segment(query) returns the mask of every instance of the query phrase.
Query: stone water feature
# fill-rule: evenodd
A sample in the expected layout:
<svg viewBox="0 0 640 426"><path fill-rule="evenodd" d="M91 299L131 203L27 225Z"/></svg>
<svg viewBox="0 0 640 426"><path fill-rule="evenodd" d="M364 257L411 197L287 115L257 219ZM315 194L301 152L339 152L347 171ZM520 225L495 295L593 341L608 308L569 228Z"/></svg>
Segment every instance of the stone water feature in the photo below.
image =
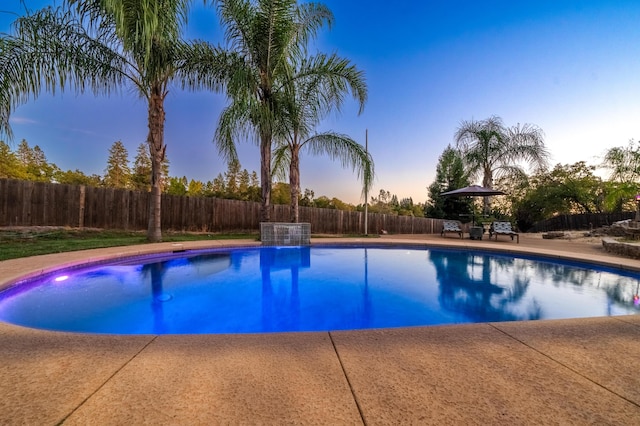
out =
<svg viewBox="0 0 640 426"><path fill-rule="evenodd" d="M267 246L291 246L310 245L310 223L292 223L270 222L262 222L260 225L260 233L262 245Z"/></svg>

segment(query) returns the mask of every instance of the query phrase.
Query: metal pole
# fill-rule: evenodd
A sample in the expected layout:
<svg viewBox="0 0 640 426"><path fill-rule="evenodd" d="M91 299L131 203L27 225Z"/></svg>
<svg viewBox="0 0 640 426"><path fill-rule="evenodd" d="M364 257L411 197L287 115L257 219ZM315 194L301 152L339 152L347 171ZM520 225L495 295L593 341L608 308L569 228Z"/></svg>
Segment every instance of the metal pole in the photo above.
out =
<svg viewBox="0 0 640 426"><path fill-rule="evenodd" d="M364 228L364 233L366 237L368 234L368 190L369 189L365 188L365 207ZM365 132L365 151L368 155L368 129L366 129Z"/></svg>

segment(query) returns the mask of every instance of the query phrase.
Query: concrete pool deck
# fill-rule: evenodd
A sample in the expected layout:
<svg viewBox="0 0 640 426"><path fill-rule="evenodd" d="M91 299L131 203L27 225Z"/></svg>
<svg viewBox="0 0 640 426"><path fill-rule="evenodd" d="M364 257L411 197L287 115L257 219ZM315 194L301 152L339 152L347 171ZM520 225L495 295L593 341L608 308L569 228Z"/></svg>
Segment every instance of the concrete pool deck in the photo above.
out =
<svg viewBox="0 0 640 426"><path fill-rule="evenodd" d="M589 424L636 425L640 423L640 348L640 316L611 317L334 332L233 335L158 335L124 336L47 332L0 323L0 424L101 424L118 425L145 424L328 424L332 425L433 424ZM314 238L312 243L395 243L468 247L566 257L640 270L640 261L618 257L604 252L598 244L567 240L547 240L522 234L519 245L505 237L489 241L462 240L449 236L384 236L379 239ZM257 242L232 240L124 247L58 254L0 262L0 287L26 274L36 274L55 265L169 250L253 244Z"/></svg>

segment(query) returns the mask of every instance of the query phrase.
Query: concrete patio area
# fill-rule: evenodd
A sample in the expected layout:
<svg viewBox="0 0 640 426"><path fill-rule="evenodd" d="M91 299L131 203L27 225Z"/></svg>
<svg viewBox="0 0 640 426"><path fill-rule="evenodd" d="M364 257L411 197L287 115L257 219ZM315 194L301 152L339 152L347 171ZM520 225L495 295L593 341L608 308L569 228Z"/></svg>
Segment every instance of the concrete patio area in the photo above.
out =
<svg viewBox="0 0 640 426"><path fill-rule="evenodd" d="M0 424L59 425L203 424L274 424L383 425L390 424L451 425L490 424L557 424L640 425L640 330L640 316L611 317L334 332L225 335L150 335L128 336L79 334L41 331L0 323ZM523 234L518 245L509 239L473 241L435 235L395 236L367 239L313 238L312 243L379 243L469 247L508 252L539 253L552 257L577 259L640 271L640 261L618 257L604 252L599 244L569 240L547 240ZM92 260L180 249L258 244L254 241L230 241L169 243L58 254L0 262L0 289L23 275L35 275L61 264L79 264Z"/></svg>

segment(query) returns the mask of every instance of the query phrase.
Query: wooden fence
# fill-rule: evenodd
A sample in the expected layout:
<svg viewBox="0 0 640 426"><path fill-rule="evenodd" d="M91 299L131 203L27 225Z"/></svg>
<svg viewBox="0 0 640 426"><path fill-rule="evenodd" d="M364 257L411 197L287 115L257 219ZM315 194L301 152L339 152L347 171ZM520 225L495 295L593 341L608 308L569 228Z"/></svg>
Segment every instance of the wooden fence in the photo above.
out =
<svg viewBox="0 0 640 426"><path fill-rule="evenodd" d="M149 193L119 189L57 184L9 179L0 179L0 226L57 226L131 230L147 230L149 215ZM162 229L177 231L221 232L259 232L260 203L215 198L162 195ZM364 213L305 207L300 207L300 221L310 223L313 234L364 234ZM368 218L368 232L374 234L384 230L393 234L424 234L439 233L442 226L442 220L407 216L400 216L369 213ZM271 219L275 222L289 222L289 205L273 205Z"/></svg>

